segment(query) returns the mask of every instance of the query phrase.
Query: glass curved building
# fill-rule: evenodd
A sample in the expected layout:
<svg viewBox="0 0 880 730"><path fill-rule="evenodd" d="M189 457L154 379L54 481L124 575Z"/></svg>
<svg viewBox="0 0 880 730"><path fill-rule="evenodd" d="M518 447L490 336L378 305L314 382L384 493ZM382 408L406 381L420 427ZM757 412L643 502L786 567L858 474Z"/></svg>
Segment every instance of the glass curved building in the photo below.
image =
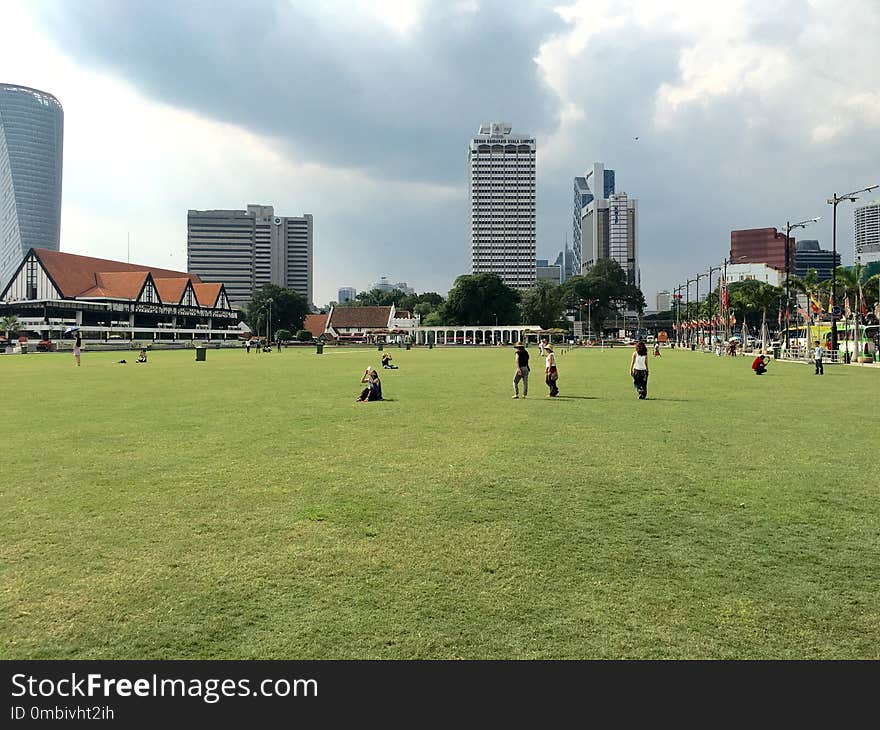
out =
<svg viewBox="0 0 880 730"><path fill-rule="evenodd" d="M7 283L31 246L58 251L60 240L63 138L63 108L55 97L45 92L18 85L0 83L0 290Z"/></svg>

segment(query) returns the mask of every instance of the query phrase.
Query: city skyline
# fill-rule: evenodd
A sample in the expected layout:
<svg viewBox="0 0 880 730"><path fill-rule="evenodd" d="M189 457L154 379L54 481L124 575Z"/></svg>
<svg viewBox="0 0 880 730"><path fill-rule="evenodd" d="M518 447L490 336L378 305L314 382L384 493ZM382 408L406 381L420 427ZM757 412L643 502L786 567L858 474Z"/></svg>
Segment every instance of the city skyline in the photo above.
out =
<svg viewBox="0 0 880 730"><path fill-rule="evenodd" d="M258 2L246 9L229 3L214 34L204 35L199 2L178 8L99 2L31 4L14 0L4 6L4 16L18 31L0 47L1 81L45 89L65 106L65 165L61 250L125 260L129 233L132 258L179 269L186 265L186 209L237 208L243 200L272 200L279 210L310 210L321 223L315 238L315 304L332 300L341 281L365 290L377 270L390 268L420 291L447 291L457 275L468 272L467 170L461 146L481 120L503 119L537 138L537 257L553 260L571 234L571 182L593 160L608 160L618 172L617 187L639 196L641 286L647 297L725 256L731 230L784 225L784 220L824 216L810 232L827 247L831 239L828 197L880 181L880 108L873 78L880 52L868 39L880 25L880 7L864 0L838 9L795 1L777 9L755 2L732 3L719 10L692 3L665 5L636 1L608 10L585 3L531 3L512 15L498 3L332 3L303 8ZM845 265L853 262L853 205L839 208L837 246ZM578 69L592 66L603 71L585 78ZM252 29L246 40L236 34L242 23ZM250 52L268 43L265 55Z"/></svg>

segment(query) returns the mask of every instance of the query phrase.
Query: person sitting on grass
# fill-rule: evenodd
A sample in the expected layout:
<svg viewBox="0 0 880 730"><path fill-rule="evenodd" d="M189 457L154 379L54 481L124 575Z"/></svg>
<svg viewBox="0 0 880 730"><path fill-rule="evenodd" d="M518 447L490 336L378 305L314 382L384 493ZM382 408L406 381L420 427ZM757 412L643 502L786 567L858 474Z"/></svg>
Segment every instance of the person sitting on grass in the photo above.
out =
<svg viewBox="0 0 880 730"><path fill-rule="evenodd" d="M396 365L391 364L392 357L387 352L383 354L381 360L381 364L383 369L399 369Z"/></svg>
<svg viewBox="0 0 880 730"><path fill-rule="evenodd" d="M756 375L760 375L764 374L767 370L766 364L767 360L767 356L762 354L755 358L752 364L752 368Z"/></svg>
<svg viewBox="0 0 880 730"><path fill-rule="evenodd" d="M366 386L361 392L356 402L378 401L383 399L382 395L381 382L375 369L368 367L365 370L360 382Z"/></svg>
<svg viewBox="0 0 880 730"><path fill-rule="evenodd" d="M146 348L141 348L139 355L135 363L147 363L147 353Z"/></svg>

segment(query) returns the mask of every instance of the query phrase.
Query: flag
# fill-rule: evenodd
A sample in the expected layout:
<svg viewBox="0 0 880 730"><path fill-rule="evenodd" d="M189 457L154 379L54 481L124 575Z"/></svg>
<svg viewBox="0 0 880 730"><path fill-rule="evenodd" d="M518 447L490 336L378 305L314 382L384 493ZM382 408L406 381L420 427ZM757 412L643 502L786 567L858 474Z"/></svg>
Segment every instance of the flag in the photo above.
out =
<svg viewBox="0 0 880 730"><path fill-rule="evenodd" d="M790 309L787 307L785 311L785 319L786 323L790 322Z"/></svg>
<svg viewBox="0 0 880 730"><path fill-rule="evenodd" d="M828 313L833 313L834 306L833 291L829 296L828 309Z"/></svg>
<svg viewBox="0 0 880 730"><path fill-rule="evenodd" d="M822 311L822 307L819 301L817 301L811 294L809 298L810 300L810 306L813 313L816 314L820 313Z"/></svg>
<svg viewBox="0 0 880 730"><path fill-rule="evenodd" d="M804 321L809 321L809 315L807 311L803 308L799 306L797 308L797 313L802 317Z"/></svg>
<svg viewBox="0 0 880 730"><path fill-rule="evenodd" d="M782 310L780 307L778 310L778 315L777 320L778 326L781 330L782 324Z"/></svg>
<svg viewBox="0 0 880 730"><path fill-rule="evenodd" d="M847 319L852 316L852 311L850 306L850 302L848 296L846 296L845 301L844 308L845 316Z"/></svg>
<svg viewBox="0 0 880 730"><path fill-rule="evenodd" d="M732 326L736 325L737 321L735 315L736 314L731 313L730 318L730 325Z"/></svg>
<svg viewBox="0 0 880 730"><path fill-rule="evenodd" d="M863 317L867 316L867 306L862 289L861 284L859 286L860 310Z"/></svg>

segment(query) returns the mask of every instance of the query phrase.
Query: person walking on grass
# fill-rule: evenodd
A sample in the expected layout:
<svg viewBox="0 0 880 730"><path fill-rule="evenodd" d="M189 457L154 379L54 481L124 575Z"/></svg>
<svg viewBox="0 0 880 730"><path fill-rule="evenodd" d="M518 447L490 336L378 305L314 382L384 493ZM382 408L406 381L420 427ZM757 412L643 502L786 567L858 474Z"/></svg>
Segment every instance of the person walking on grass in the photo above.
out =
<svg viewBox="0 0 880 730"><path fill-rule="evenodd" d="M74 345L73 352L76 364L79 367L81 364L81 351L82 343L81 334L77 332Z"/></svg>
<svg viewBox="0 0 880 730"><path fill-rule="evenodd" d="M640 341L636 343L632 356L630 367L630 374L633 380L635 390L637 391L639 399L647 399L648 366L647 355L647 348L644 342Z"/></svg>
<svg viewBox="0 0 880 730"><path fill-rule="evenodd" d="M519 382L522 381L523 385L523 398L527 397L528 392L529 362L529 354L524 347L522 342L515 343L515 364L516 368L513 381L514 391L513 399L519 398Z"/></svg>
<svg viewBox="0 0 880 730"><path fill-rule="evenodd" d="M815 375L824 375L823 358L823 349L820 345L820 341L815 341L814 359L815 365Z"/></svg>
<svg viewBox="0 0 880 730"><path fill-rule="evenodd" d="M554 351L552 345L547 344L544 346L545 358L545 381L550 390L548 397L555 397L559 394L558 383L558 373Z"/></svg>

